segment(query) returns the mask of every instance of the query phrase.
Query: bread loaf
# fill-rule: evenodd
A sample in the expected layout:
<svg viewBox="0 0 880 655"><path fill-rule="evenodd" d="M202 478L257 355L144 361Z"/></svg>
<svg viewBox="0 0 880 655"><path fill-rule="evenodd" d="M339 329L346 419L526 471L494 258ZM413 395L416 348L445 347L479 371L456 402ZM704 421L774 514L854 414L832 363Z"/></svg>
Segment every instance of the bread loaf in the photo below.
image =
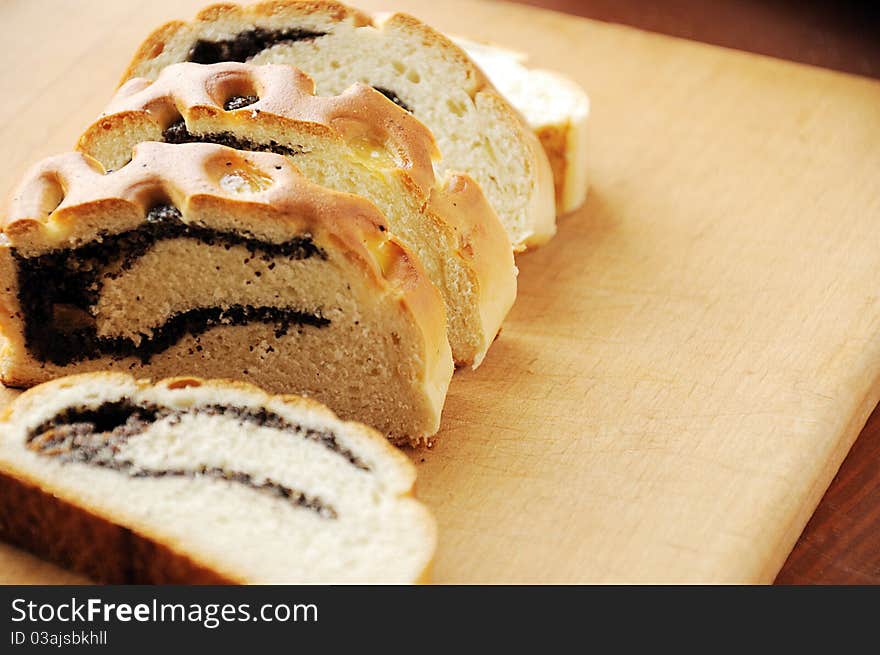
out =
<svg viewBox="0 0 880 655"><path fill-rule="evenodd" d="M479 183L506 228L513 246L518 249L546 242L555 232L553 177L544 150L524 120L465 53L449 39L411 16L398 13L373 17L335 1L272 0L246 6L219 4L205 8L189 23L175 21L158 28L141 44L122 81L137 77L156 79L164 67L186 61L207 64L230 61L295 65L313 78L319 95L339 95L356 82L371 85L409 111L433 132L442 154L440 173L448 170L467 173Z"/></svg>
<svg viewBox="0 0 880 655"><path fill-rule="evenodd" d="M103 116L85 131L78 148L110 169L119 169L130 160L132 147L141 141L190 142L214 142L246 150L275 152L286 156L309 179L329 188L360 195L374 203L387 219L391 233L417 255L445 300L449 341L458 365L479 365L493 341L516 295L516 275L510 243L503 227L477 185L468 175L447 173L443 180L436 178L433 166L437 151L432 135L418 120L367 85L356 84L339 96L315 97L313 82L304 74L288 66L256 66L229 62L210 65L182 63L164 69L155 83L139 77L123 85Z"/></svg>

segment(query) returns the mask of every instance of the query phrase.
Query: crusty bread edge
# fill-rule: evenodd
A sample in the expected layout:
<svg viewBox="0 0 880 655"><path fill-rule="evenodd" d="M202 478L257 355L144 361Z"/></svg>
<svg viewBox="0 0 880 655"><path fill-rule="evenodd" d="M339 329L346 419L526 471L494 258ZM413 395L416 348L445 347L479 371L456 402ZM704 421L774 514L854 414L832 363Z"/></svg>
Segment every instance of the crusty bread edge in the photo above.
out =
<svg viewBox="0 0 880 655"><path fill-rule="evenodd" d="M231 3L218 3L205 7L196 14L193 22L210 22L227 15L243 16L247 14L265 17L270 17L279 9L287 11L295 9L297 14L304 15L315 13L329 14L336 20L352 18L357 25L368 25L372 22L369 16L353 7L331 0L267 0L249 5L239 5ZM176 20L165 23L151 32L138 49L123 74L119 84L120 86L133 77L138 77L137 67L161 53L165 43L179 32L190 28L192 23Z"/></svg>
<svg viewBox="0 0 880 655"><path fill-rule="evenodd" d="M588 194L589 182L586 163L588 147L585 121L574 122L570 120L562 125L545 125L536 129L536 133L549 159L555 182L557 213L563 215L579 209L585 202Z"/></svg>
<svg viewBox="0 0 880 655"><path fill-rule="evenodd" d="M114 584L235 584L239 581L198 564L188 557L137 532L117 524L40 487L37 483L0 464L0 538L35 555L103 583Z"/></svg>

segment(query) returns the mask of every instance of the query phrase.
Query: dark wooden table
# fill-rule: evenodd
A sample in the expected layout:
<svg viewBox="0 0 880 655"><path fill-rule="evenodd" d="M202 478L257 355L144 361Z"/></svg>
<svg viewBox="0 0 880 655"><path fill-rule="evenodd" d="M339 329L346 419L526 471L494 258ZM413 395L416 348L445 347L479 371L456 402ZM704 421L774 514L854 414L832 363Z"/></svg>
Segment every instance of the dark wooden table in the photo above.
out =
<svg viewBox="0 0 880 655"><path fill-rule="evenodd" d="M880 11L876 3L858 2L763 0L665 0L659 3L646 0L517 0L523 3L601 20L629 25L647 30L801 62L856 74L880 78ZM880 584L880 410L879 406L873 413L776 579L776 584Z"/></svg>

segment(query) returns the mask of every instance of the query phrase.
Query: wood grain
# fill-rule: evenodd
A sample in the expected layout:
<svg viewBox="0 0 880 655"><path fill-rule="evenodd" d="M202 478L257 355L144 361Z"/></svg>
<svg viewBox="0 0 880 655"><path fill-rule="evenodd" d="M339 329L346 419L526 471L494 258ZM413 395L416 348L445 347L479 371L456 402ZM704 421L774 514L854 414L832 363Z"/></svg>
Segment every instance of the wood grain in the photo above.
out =
<svg viewBox="0 0 880 655"><path fill-rule="evenodd" d="M880 259L872 240L880 204L875 173L880 165L880 83L640 32L631 29L501 4L416 1L395 3L445 29L492 40L531 53L536 64L562 69L592 91L592 193L584 210L562 220L559 237L545 248L520 258L520 297L500 339L481 368L455 376L437 448L413 455L420 469L419 493L436 513L442 534L434 576L438 582L771 582L878 398L880 299L874 290ZM24 163L71 145L83 125L101 109L137 40L162 19L191 16L202 2L161 0L106 4L90 0L78 4L12 1L0 6L0 31L18 62L0 71L5 87L20 91L0 111L0 136L8 147L0 188L5 192ZM361 2L368 8L389 8L393 3ZM32 580L55 580L40 570ZM6 564L21 579L23 567Z"/></svg>
<svg viewBox="0 0 880 655"><path fill-rule="evenodd" d="M660 4L639 0L516 0L522 3L695 40L858 74L880 77L880 40L877 35L880 24L880 8L877 4L853 1L833 2L827 0L767 0L760 2L745 0L719 0L708 5L700 0L670 0ZM777 577L777 584L880 584L880 411L875 409Z"/></svg>

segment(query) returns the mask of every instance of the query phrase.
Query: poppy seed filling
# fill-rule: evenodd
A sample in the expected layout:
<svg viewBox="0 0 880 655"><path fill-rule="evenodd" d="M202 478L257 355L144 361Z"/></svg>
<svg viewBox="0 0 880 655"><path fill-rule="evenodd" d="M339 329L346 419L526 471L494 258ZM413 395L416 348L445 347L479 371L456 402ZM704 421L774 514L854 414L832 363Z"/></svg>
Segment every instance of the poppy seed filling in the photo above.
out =
<svg viewBox="0 0 880 655"><path fill-rule="evenodd" d="M235 34L232 38L216 40L198 39L188 53L187 61L202 64L214 64L222 62L236 62L243 63L267 49L279 44L311 40L326 36L328 32L316 31L300 28L294 28L279 30L270 30L263 28L256 28ZM225 103L224 108L229 111L252 104L258 100L255 96L236 96ZM395 91L382 87L373 87L393 102L408 112L413 113L412 109Z"/></svg>
<svg viewBox="0 0 880 655"><path fill-rule="evenodd" d="M243 108L252 105L259 101L258 96L249 95L245 96L235 95L227 99L223 106L226 111L231 111Z"/></svg>
<svg viewBox="0 0 880 655"><path fill-rule="evenodd" d="M395 91L386 88L384 87L375 86L371 87L400 107L411 114L414 113L410 106L403 101Z"/></svg>
<svg viewBox="0 0 880 655"><path fill-rule="evenodd" d="M198 466L191 468L146 468L123 456L124 448L129 441L140 437L154 424L161 421L177 424L186 416L221 416L235 421L287 432L316 442L345 459L360 470L369 471L369 467L350 451L341 446L332 432L307 428L291 422L274 412L261 408L219 405L198 406L182 409L169 408L147 403L135 403L126 397L116 401L107 401L96 408L70 407L29 431L26 441L29 449L43 456L54 457L63 463L79 463L112 470L137 478L188 477L205 477L242 485L256 491L285 499L297 506L309 509L326 518L338 518L335 509L323 501L270 479L257 479L250 473L212 466Z"/></svg>
<svg viewBox="0 0 880 655"><path fill-rule="evenodd" d="M328 33L299 28L295 28L279 30L270 30L263 28L255 28L239 33L230 39L212 40L200 39L195 42L188 55L187 61L203 64L211 64L228 61L244 63L252 57L277 44L316 39L324 36Z"/></svg>
<svg viewBox="0 0 880 655"><path fill-rule="evenodd" d="M159 205L149 211L145 222L133 230L116 234L105 234L96 240L74 249L63 249L32 257L25 257L13 248L18 280L18 298L23 317L25 345L36 360L63 366L74 362L108 356L116 358L137 357L147 364L152 356L173 346L187 335L198 335L216 326L244 325L255 322L275 325L275 337L281 337L294 325L322 328L331 322L318 312L305 312L297 308L235 304L218 307L196 308L174 314L137 342L129 337L98 336L94 308L100 297L103 280L115 278L125 272L157 242L170 239L194 239L211 246L244 246L253 257L271 261L278 259L300 260L315 257L326 259L326 253L316 246L308 234L280 243L265 242L247 234L222 231L183 222L179 210L169 205Z"/></svg>
<svg viewBox="0 0 880 655"><path fill-rule="evenodd" d="M306 152L302 146L287 146L279 144L273 140L264 143L256 142L246 138L239 137L228 131L214 133L194 134L189 131L184 120L180 118L163 131L163 141L172 144L195 143L210 143L222 145L239 150L258 152L268 152L288 156L294 156Z"/></svg>

